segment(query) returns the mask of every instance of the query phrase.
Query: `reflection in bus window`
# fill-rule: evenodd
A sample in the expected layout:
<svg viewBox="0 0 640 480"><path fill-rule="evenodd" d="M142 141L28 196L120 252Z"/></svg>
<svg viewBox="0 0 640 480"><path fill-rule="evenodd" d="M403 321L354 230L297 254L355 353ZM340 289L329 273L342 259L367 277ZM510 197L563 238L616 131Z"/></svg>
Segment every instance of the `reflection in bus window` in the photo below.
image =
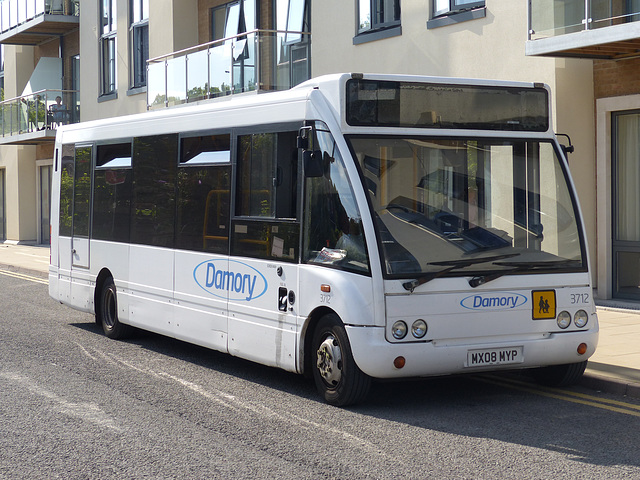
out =
<svg viewBox="0 0 640 480"><path fill-rule="evenodd" d="M59 231L59 235L69 237L72 235L72 207L74 184L74 162L75 148L73 144L62 145L61 171L60 190Z"/></svg>
<svg viewBox="0 0 640 480"><path fill-rule="evenodd" d="M230 190L231 167L230 162L230 146L231 142L229 134L217 134L215 135L202 135L182 138L180 146L180 166L178 170L177 187L176 247L180 249L228 254L229 248Z"/></svg>
<svg viewBox="0 0 640 480"><path fill-rule="evenodd" d="M131 153L131 141L126 143L103 145L97 145L96 166L94 173L94 187L92 237L96 239L125 242L129 242L130 226L130 215L132 188Z"/></svg>
<svg viewBox="0 0 640 480"><path fill-rule="evenodd" d="M75 185L73 197L74 198L73 207L73 236L85 237L89 237L89 223L90 213L89 209L91 189L91 164L92 146L76 148L75 157L75 166L74 179Z"/></svg>
<svg viewBox="0 0 640 480"><path fill-rule="evenodd" d="M323 153L324 176L314 178L307 178L304 222L306 234L304 240L304 262L332 265L359 272L369 272L369 263L365 243L361 217L353 193L342 158L331 135L322 123L317 130L317 146Z"/></svg>

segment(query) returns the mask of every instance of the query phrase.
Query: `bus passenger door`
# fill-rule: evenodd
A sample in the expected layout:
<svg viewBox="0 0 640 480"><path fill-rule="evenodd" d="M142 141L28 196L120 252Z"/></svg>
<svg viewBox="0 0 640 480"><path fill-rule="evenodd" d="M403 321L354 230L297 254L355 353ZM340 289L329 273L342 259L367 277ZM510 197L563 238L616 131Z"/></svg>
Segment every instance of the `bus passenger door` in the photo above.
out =
<svg viewBox="0 0 640 480"><path fill-rule="evenodd" d="M60 191L59 216L57 248L58 278L58 297L60 301L85 311L92 311L92 303L91 284L89 276L89 227L91 183L91 169L92 147L88 145L63 145L62 150L62 157L60 173Z"/></svg>

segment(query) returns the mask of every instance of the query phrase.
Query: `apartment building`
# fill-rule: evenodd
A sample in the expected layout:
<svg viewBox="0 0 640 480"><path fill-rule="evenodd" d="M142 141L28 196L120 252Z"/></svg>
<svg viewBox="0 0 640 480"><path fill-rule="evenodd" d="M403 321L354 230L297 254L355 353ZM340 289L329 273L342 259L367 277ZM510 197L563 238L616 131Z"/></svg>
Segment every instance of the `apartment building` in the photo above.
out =
<svg viewBox="0 0 640 480"><path fill-rule="evenodd" d="M635 0L247 0L0 0L0 32L4 70L3 134L0 140L0 240L46 243L48 236L48 186L56 127L60 124L128 114L151 109L172 108L234 94L251 95L289 88L313 76L344 71L380 72L544 82L552 87L554 129L569 136L576 150L569 159L583 210L598 294L602 298L622 297L640 300L640 203L634 196L640 189L640 75L640 8ZM59 95L65 108L54 118Z"/></svg>

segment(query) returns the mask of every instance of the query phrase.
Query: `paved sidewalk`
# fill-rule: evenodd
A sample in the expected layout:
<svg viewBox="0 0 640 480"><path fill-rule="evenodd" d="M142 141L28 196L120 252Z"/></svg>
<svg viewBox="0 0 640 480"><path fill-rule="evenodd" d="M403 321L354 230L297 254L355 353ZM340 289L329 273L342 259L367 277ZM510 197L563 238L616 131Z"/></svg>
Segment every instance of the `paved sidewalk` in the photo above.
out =
<svg viewBox="0 0 640 480"><path fill-rule="evenodd" d="M590 388L640 398L640 304L618 304L614 306L598 306L598 313L600 328L600 336L598 348L591 358L582 383ZM0 270L2 268L47 278L49 261L49 246L31 246L6 243L0 245Z"/></svg>

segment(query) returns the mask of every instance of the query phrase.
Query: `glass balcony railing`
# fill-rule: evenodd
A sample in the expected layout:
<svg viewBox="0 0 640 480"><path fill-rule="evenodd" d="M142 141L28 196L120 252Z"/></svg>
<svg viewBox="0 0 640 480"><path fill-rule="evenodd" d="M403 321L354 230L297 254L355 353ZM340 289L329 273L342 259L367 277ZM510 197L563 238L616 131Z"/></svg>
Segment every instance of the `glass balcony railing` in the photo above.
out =
<svg viewBox="0 0 640 480"><path fill-rule="evenodd" d="M58 15L79 16L79 0L0 0L0 35L41 15Z"/></svg>
<svg viewBox="0 0 640 480"><path fill-rule="evenodd" d="M310 33L301 32L266 30L256 30L219 40L148 60L147 91L147 108L163 107L244 92L286 90L308 79L310 75Z"/></svg>
<svg viewBox="0 0 640 480"><path fill-rule="evenodd" d="M2 137L6 137L54 129L61 125L79 122L79 92L74 90L42 90L31 94L18 97L0 102L0 130Z"/></svg>
<svg viewBox="0 0 640 480"><path fill-rule="evenodd" d="M529 40L533 40L567 34L585 30L590 30L633 22L640 21L640 1L636 0L529 0Z"/></svg>

